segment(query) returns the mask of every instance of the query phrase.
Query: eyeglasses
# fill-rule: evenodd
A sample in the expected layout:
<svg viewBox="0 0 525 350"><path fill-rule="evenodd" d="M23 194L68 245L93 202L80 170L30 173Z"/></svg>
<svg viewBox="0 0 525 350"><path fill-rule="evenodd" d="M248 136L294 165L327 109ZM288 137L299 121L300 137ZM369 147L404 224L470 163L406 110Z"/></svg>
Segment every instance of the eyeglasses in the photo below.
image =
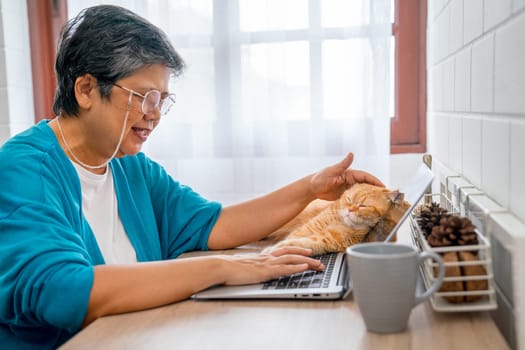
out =
<svg viewBox="0 0 525 350"><path fill-rule="evenodd" d="M138 96L142 98L142 112L145 114L149 114L155 112L156 109L159 108L161 116L167 114L175 102L175 94L168 94L165 98L161 98L161 92L157 90L152 90L148 91L145 95L143 95L131 89L122 86L115 83L111 84L129 92L134 95Z"/></svg>

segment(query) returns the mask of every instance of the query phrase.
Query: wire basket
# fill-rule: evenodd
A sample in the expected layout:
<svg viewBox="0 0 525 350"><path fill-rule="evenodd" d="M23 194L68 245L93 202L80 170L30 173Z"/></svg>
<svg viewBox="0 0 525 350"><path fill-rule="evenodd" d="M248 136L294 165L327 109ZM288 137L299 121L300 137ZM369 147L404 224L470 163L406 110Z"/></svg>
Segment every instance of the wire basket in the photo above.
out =
<svg viewBox="0 0 525 350"><path fill-rule="evenodd" d="M478 241L478 245L437 247L431 247L428 243L417 221L415 214L412 212L409 217L410 227L410 234L413 245L421 251L427 251L436 253L442 255L449 252L468 252L477 251L477 261L444 262L445 268L452 268L457 266L461 270L462 266L477 265L482 266L486 273L482 275L456 276L445 276L443 282L460 282L464 287L467 282L483 280L487 280L487 289L480 290L446 291L439 291L434 293L429 299L434 310L442 312L454 312L475 311L492 310L497 308L492 266L490 242L476 230ZM425 289L429 288L435 280L434 271L439 265L427 258L420 267L420 271L424 282ZM431 194L425 196L425 202L434 201L434 198L439 196L439 203L453 215L457 215L447 198L440 194ZM451 302L446 299L454 297L459 297L463 299L467 299L476 297L476 301Z"/></svg>

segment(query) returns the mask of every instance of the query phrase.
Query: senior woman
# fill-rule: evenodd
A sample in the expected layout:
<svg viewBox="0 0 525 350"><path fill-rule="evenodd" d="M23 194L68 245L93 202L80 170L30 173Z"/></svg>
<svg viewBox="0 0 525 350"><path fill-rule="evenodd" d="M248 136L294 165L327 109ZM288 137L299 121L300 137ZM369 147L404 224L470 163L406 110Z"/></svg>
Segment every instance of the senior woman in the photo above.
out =
<svg viewBox="0 0 525 350"><path fill-rule="evenodd" d="M162 31L134 13L117 6L97 6L86 9L66 24L59 40L55 67L58 84L54 104L55 119L41 122L7 141L0 150L0 263L0 343L2 347L21 349L57 347L98 317L150 308L186 299L194 293L213 285L254 283L309 269L324 269L319 261L311 258L308 249L284 248L271 255L217 256L176 259L184 251L231 248L261 239L292 218L314 198L335 199L347 188L358 181L382 185L373 175L349 168L354 157L350 153L343 161L260 198L228 207L208 200L171 178L162 167L139 151L175 100L168 90L170 79L183 71L183 62Z"/></svg>

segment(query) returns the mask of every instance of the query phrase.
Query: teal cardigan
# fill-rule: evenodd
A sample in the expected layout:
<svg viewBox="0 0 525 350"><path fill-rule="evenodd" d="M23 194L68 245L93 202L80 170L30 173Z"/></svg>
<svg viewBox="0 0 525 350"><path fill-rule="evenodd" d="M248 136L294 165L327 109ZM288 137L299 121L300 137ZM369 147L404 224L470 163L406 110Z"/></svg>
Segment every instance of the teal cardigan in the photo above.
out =
<svg viewBox="0 0 525 350"><path fill-rule="evenodd" d="M0 147L0 347L10 349L55 348L79 331L86 313L96 265L105 263L95 238L82 213L81 187L77 173L60 146L47 121L43 121L13 138ZM110 164L113 174L120 218L140 262L174 258L186 251L207 249L208 236L221 211L221 205L204 199L188 187L175 182L160 165L141 154L111 160Z"/></svg>

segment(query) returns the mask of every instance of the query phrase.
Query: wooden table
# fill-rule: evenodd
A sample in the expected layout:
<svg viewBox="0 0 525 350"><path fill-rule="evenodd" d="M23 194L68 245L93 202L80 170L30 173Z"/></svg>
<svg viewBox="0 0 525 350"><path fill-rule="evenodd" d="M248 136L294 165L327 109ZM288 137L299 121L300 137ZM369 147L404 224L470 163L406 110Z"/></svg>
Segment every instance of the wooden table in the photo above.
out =
<svg viewBox="0 0 525 350"><path fill-rule="evenodd" d="M100 318L65 344L61 349L175 349L179 350L230 349L265 349L309 350L317 348L325 350L334 349L432 349L441 350L456 349L460 350L509 349L507 344L487 312L457 313L435 313L429 303L425 302L415 307L410 316L408 328L404 333L382 335L367 332L356 304L351 294L345 301L201 301L189 300L150 310Z"/></svg>
<svg viewBox="0 0 525 350"><path fill-rule="evenodd" d="M304 350L317 348L324 349L475 349L508 349L507 345L490 317L486 313L447 314L434 312L428 303L418 305L411 313L408 330L402 333L383 335L367 332L356 305L351 297L343 301L200 301L190 300L151 310L101 318L81 332L64 345L62 349L200 349L297 349Z"/></svg>

